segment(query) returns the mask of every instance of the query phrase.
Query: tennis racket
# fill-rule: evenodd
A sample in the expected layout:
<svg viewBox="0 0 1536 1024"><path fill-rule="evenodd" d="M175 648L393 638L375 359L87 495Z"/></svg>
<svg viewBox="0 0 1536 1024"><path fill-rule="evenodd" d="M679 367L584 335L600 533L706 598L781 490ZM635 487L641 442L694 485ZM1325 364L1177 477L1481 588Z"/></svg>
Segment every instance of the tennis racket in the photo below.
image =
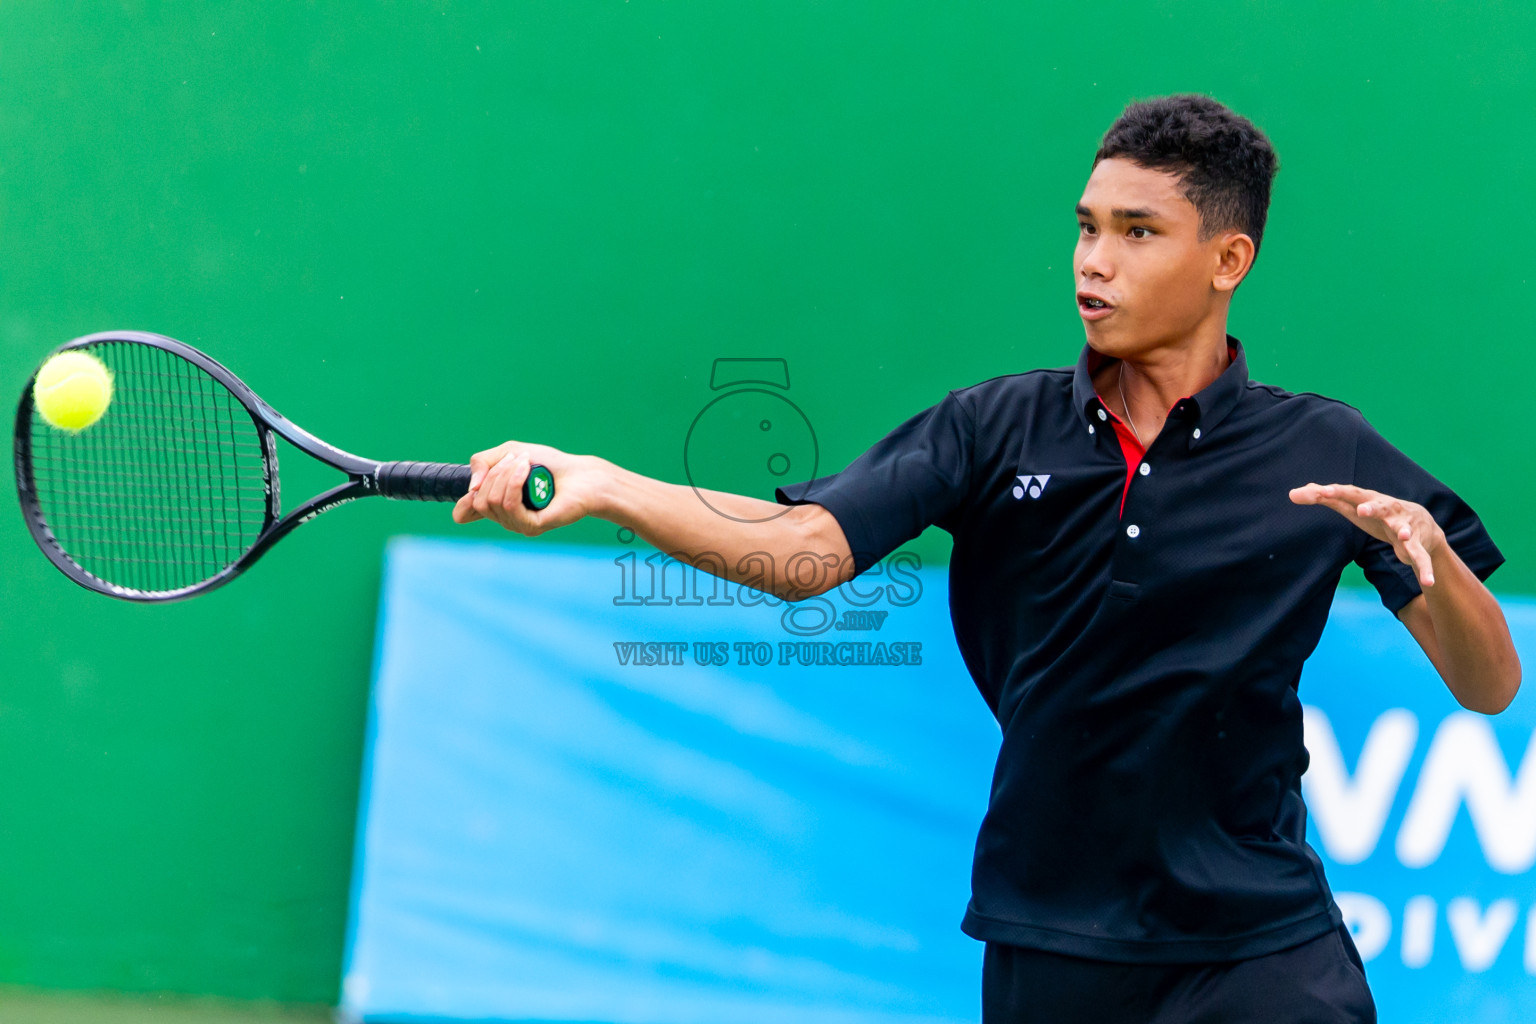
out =
<svg viewBox="0 0 1536 1024"><path fill-rule="evenodd" d="M34 408L31 378L22 392L15 419L14 458L19 499L31 536L51 562L77 584L110 596L139 602L165 602L205 593L231 581L298 526L339 505L367 497L452 502L467 492L472 470L468 465L363 459L325 443L281 416L224 366L174 338L122 330L82 336L55 351L83 350L99 358L113 373L114 396L102 419L77 434L47 424ZM347 475L348 480L283 513L280 499L276 437ZM554 479L546 467L534 465L523 488L523 504L534 511L546 507L554 496Z"/></svg>

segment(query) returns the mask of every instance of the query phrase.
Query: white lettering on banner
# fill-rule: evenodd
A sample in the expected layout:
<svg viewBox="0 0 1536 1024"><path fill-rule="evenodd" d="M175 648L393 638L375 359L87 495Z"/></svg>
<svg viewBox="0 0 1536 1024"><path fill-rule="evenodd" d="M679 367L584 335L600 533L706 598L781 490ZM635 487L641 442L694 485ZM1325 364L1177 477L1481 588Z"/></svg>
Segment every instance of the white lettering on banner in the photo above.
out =
<svg viewBox="0 0 1536 1024"><path fill-rule="evenodd" d="M1523 897L1523 885L1509 896L1487 891L1492 872L1524 876L1536 869L1536 733L1529 737L1518 764L1513 766L1486 716L1460 710L1445 716L1434 729L1415 777L1408 777L1421 726L1414 713L1402 708L1387 709L1372 722L1351 773L1326 712L1306 706L1303 730L1311 764L1301 783L1320 849L1338 864L1361 864L1378 852L1400 793L1407 799L1393 850L1402 867L1418 871L1446 858L1441 868L1454 868L1451 892L1383 898L1382 893L1335 892L1335 899L1363 960L1372 960L1395 948L1404 967L1416 970L1432 966L1440 923L1446 923L1448 940L1440 942L1442 967L1455 963L1470 976L1494 969L1502 958L1536 978L1536 906ZM1460 846L1450 858L1446 846L1464 805L1486 867L1474 861L1463 866ZM1446 876L1444 869L1424 879Z"/></svg>
<svg viewBox="0 0 1536 1024"><path fill-rule="evenodd" d="M1335 898L1361 958L1365 961L1372 960L1384 950L1390 940L1392 928L1390 912L1380 900L1367 894L1350 892L1337 892Z"/></svg>
<svg viewBox="0 0 1536 1024"><path fill-rule="evenodd" d="M1304 733L1311 764L1302 781L1304 797L1326 851L1339 864L1354 864L1366 860L1376 847L1417 740L1418 724L1413 712L1400 708L1387 710L1373 722L1352 778L1347 769L1327 715L1315 707L1304 707Z"/></svg>
<svg viewBox="0 0 1536 1024"><path fill-rule="evenodd" d="M1507 898L1494 901L1485 911L1480 910L1477 901L1469 897L1459 897L1450 901L1447 910L1448 923L1458 954L1465 969L1475 973L1487 970L1499 956L1519 914L1515 901Z"/></svg>
<svg viewBox="0 0 1536 1024"><path fill-rule="evenodd" d="M1395 842L1397 857L1404 866L1421 869L1441 857L1461 806L1465 804L1488 865L1503 874L1522 874L1536 867L1536 733L1533 737L1514 776L1486 717L1472 712L1456 712L1446 717L1434 733ZM1364 862L1376 849L1417 740L1418 722L1412 712L1400 708L1388 709L1372 723L1353 775L1348 770L1326 712L1313 706L1304 707L1304 733L1311 764L1302 781L1304 798L1326 853L1340 865Z"/></svg>
<svg viewBox="0 0 1536 1024"><path fill-rule="evenodd" d="M1507 945L1520 913L1515 898L1496 899L1485 908L1474 897L1460 896L1447 903L1446 915L1453 944L1463 969L1470 973L1482 973L1494 965ZM1333 895L1363 961L1371 962L1390 945L1392 922L1390 909L1377 897L1361 893L1340 891ZM1428 966L1432 958L1437 921L1436 902L1431 896L1420 895L1409 898L1402 911L1401 956L1403 965L1416 970ZM1536 904L1527 911L1523 965L1526 974L1536 975Z"/></svg>
<svg viewBox="0 0 1536 1024"><path fill-rule="evenodd" d="M1416 969L1425 967L1430 961L1433 951L1437 907L1434 899L1428 896L1415 896L1408 901L1404 909L1402 935L1402 960L1405 966Z"/></svg>
<svg viewBox="0 0 1536 1024"><path fill-rule="evenodd" d="M1433 863L1442 853L1461 804L1465 802L1488 865L1505 874L1521 874L1536 866L1536 755L1536 734L1513 781L1503 754L1486 718L1471 712L1456 712L1446 717L1437 730L1419 774L1418 783L1397 838L1396 849L1402 865L1419 868Z"/></svg>

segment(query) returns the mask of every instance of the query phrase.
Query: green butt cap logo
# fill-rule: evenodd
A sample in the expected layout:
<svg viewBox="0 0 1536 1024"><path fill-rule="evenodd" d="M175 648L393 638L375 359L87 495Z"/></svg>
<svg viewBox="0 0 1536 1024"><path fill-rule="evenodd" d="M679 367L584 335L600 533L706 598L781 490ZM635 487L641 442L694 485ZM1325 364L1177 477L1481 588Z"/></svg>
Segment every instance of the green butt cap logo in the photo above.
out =
<svg viewBox="0 0 1536 1024"><path fill-rule="evenodd" d="M529 504L536 510L543 510L552 500L554 491L552 474L544 466L536 466L530 472L524 486L524 492Z"/></svg>

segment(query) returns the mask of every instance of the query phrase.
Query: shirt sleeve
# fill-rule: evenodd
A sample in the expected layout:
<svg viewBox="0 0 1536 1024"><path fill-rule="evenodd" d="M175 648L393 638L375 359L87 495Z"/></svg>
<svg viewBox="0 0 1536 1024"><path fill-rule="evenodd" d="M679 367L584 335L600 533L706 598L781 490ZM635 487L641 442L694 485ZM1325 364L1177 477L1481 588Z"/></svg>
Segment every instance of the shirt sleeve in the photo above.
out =
<svg viewBox="0 0 1536 1024"><path fill-rule="evenodd" d="M1354 484L1424 506L1444 532L1449 546L1480 580L1486 580L1505 560L1472 508L1453 491L1388 442L1362 416L1356 449ZM1400 561L1388 543L1369 536L1355 559L1379 594L1384 606L1395 614L1422 592L1413 567Z"/></svg>
<svg viewBox="0 0 1536 1024"><path fill-rule="evenodd" d="M828 509L839 522L854 558L856 573L861 573L933 524L951 531L970 489L975 424L959 397L952 390L942 401L903 422L839 473L775 489L776 501L789 505L816 503Z"/></svg>

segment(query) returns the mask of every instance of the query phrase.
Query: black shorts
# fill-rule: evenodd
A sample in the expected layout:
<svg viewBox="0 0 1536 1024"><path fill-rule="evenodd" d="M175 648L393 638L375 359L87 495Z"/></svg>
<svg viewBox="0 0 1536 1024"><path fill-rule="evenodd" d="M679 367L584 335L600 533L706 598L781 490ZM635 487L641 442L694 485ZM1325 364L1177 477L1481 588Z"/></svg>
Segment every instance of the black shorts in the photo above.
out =
<svg viewBox="0 0 1536 1024"><path fill-rule="evenodd" d="M990 942L985 946L982 987L982 1024L1248 1024L1376 1024L1377 1014L1359 955L1346 928L1342 926L1306 943L1249 960L1190 964L1126 964L1085 959Z"/></svg>

